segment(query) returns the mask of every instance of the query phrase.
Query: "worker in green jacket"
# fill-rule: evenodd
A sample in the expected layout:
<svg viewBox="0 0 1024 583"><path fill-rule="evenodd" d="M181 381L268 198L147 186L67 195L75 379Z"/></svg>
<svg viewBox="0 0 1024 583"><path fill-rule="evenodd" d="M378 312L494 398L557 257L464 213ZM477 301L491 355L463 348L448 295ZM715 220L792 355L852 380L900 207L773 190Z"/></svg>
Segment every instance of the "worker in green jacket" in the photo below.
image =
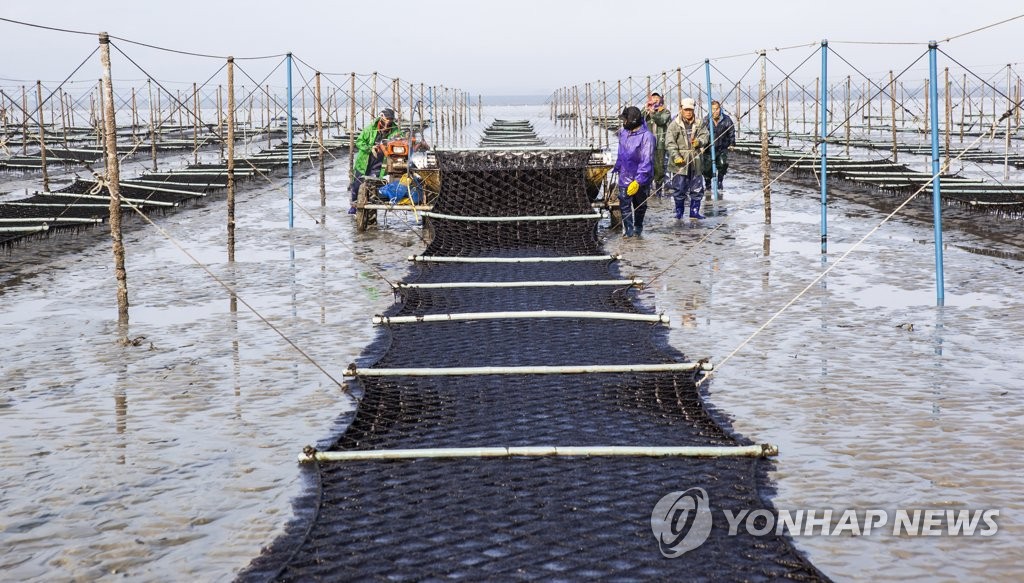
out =
<svg viewBox="0 0 1024 583"><path fill-rule="evenodd" d="M672 115L665 105L662 96L655 92L649 95L643 112L644 119L655 138L654 169L653 181L651 191L660 197L664 188L666 152L666 134L668 126L672 119Z"/></svg>
<svg viewBox="0 0 1024 583"><path fill-rule="evenodd" d="M384 177L386 172L385 157L381 144L386 141L400 137L402 132L396 123L396 116L394 110L390 108L384 108L376 119L362 130L355 143L357 150L353 164L351 181L350 185L351 203L349 214L355 214L359 188L367 176L373 176Z"/></svg>

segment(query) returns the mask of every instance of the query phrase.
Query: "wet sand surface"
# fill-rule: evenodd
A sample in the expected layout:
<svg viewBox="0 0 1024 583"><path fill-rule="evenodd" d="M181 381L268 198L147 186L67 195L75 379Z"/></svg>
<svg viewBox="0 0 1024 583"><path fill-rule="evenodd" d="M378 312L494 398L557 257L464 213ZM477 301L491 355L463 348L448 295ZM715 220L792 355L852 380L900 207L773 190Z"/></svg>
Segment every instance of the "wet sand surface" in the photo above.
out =
<svg viewBox="0 0 1024 583"><path fill-rule="evenodd" d="M109 239L99 228L27 243L0 256L0 380L0 569L9 580L229 580L281 532L305 483L294 458L304 445L328 440L339 414L354 407L350 397L314 361L336 380L376 336L369 319L393 302L388 284L408 272L406 257L424 248L410 217L391 214L385 228L357 235L347 211L345 164L340 160L328 169L329 206L321 212L315 171L304 165L296 181L295 229L289 229L285 179L246 187L239 193L237 259L226 262L223 197L153 220L311 359L303 356L241 302L233 312L230 293L154 227L131 218L125 235L133 346L117 345L115 289ZM1014 441L1024 427L1024 363L1018 354L1024 330L1020 220L977 216L952 207L945 242L945 306L936 308L932 226L915 218L898 218L884 226L733 355L735 349L878 223L895 201L836 188L829 210L829 253L823 265L820 248L818 188L809 182L779 181L773 189L773 222L765 225L758 179L737 155L735 171L727 178L723 214L698 223L673 220L669 200L653 198L643 239L625 240L602 229L607 251L623 253L622 273L654 280L639 299L672 317L671 343L689 355L724 363L706 386L706 400L739 434L780 445L771 500L778 509L1000 509L996 536L800 536L795 541L817 567L835 580L1018 580L1023 570L1024 454ZM542 108L486 108L481 128L492 118L531 118L542 137L566 130L546 122ZM928 216L928 201L917 201L908 215Z"/></svg>

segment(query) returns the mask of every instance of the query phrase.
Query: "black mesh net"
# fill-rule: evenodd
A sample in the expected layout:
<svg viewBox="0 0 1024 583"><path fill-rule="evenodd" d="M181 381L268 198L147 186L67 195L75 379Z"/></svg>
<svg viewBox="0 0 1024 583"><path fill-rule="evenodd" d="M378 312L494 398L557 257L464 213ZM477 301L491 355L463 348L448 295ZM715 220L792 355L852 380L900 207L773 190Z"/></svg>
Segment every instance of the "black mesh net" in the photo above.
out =
<svg viewBox="0 0 1024 583"><path fill-rule="evenodd" d="M239 576L242 581L364 580L457 578L474 581L498 579L817 580L824 579L782 536L729 536L726 521L717 519L707 542L680 559L663 558L649 522L656 502L668 493L698 486L706 489L716 509L747 510L765 507L758 490L766 481L767 461L751 458L669 458L597 457L538 458L515 457L319 463L310 472L316 483L296 504L297 515L286 532ZM345 430L325 448L333 451L496 446L728 446L749 444L720 425L703 406L692 373L619 373L606 374L361 377L354 385L359 407L341 420ZM666 344L666 331L646 321L572 318L503 318L389 325L367 359L371 368L669 363L687 360ZM538 152L441 152L442 192L434 211L463 217L578 214L590 211L582 185L586 151L542 151ZM390 316L502 311L583 310L640 313L628 285L579 285L571 287L447 288L402 288ZM530 220L507 223L465 222L447 219L433 221L434 239L424 255L456 255L480 257L561 257L599 253L592 222L565 220L560 230ZM412 283L616 280L620 276L607 258L557 263L428 263L409 274Z"/></svg>
<svg viewBox="0 0 1024 583"><path fill-rule="evenodd" d="M439 151L436 156L442 177L442 193L432 211L439 214L470 217L568 216L594 213L586 196L584 169L590 156L590 150L535 150ZM478 222L436 218L429 218L433 239L424 254L446 256L502 256L510 253L521 255L584 255L597 253L597 219L529 220L510 222Z"/></svg>

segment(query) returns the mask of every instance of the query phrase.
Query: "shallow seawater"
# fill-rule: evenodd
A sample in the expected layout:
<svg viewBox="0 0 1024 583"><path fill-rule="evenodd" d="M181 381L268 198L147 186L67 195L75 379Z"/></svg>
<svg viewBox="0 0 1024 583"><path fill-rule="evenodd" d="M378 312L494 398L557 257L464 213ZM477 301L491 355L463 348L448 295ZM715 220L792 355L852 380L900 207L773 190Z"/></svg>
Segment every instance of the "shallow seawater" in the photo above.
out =
<svg viewBox="0 0 1024 583"><path fill-rule="evenodd" d="M30 243L0 257L0 547L0 569L9 580L229 580L282 531L304 483L296 458L303 446L329 439L339 415L352 408L341 374L376 336L369 319L393 302L388 284L408 273L406 257L424 248L418 230L403 216L388 216L385 228L358 235L349 216L343 161L328 167L328 207L320 209L316 173L306 166L297 174L295 228L289 228L286 181L247 183L239 193L237 258L227 263L223 198L154 219L161 230L132 219L126 232L131 337L138 346L118 346L115 291L109 240L99 229ZM644 239L627 241L602 229L607 251L623 253L622 271L652 281L639 299L672 317L670 342L691 357L709 357L721 366L705 388L709 404L747 438L779 444L772 501L780 509L1000 508L999 532L993 537L807 536L796 541L820 570L837 580L928 579L1017 580L1023 568L1024 455L1015 440L1024 427L1024 363L1016 353L1024 332L1024 299L1017 292L1024 264L1004 253L1014 247L955 230L946 234L944 307L936 307L931 225L897 218L853 248L884 214L860 199L837 196L829 206L829 255L821 259L817 187L781 181L773 189L773 224L765 225L757 178L739 167L726 180L724 214L697 224L672 219L669 201L653 198ZM568 143L567 129L547 123L545 107L485 109L484 119L532 117L541 135L562 132L552 143ZM1001 250L1002 256L969 252L976 248Z"/></svg>

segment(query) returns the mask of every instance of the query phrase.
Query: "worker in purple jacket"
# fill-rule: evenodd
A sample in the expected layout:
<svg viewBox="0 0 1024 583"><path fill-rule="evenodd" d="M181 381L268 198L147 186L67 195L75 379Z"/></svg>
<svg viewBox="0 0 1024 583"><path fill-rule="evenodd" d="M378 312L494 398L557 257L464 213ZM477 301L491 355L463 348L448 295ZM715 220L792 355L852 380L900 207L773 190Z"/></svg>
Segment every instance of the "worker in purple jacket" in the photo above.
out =
<svg viewBox="0 0 1024 583"><path fill-rule="evenodd" d="M653 163L655 148L655 138L645 124L640 109L634 106L625 107L620 116L623 127L618 133L619 141L617 159L612 171L617 174L618 195L625 237L641 236L648 198L653 180Z"/></svg>

